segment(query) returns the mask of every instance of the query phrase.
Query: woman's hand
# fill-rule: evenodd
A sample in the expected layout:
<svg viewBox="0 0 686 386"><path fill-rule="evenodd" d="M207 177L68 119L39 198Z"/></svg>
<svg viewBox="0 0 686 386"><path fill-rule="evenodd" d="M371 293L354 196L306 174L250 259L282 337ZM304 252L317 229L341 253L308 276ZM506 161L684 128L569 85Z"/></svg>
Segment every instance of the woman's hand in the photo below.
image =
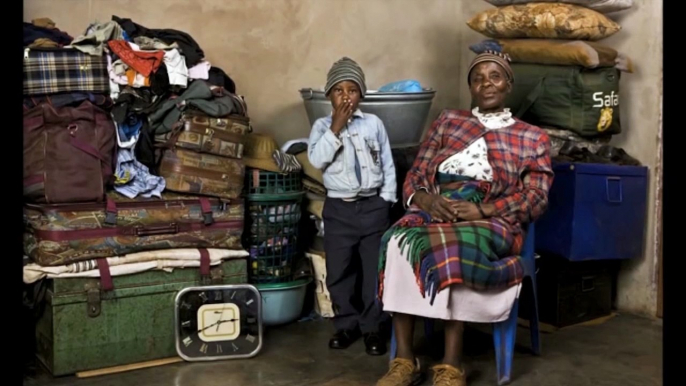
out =
<svg viewBox="0 0 686 386"><path fill-rule="evenodd" d="M466 201L453 201L452 204L452 208L457 211L457 217L466 221L471 221L491 217L493 213L495 208L492 204L476 204ZM479 210L479 205L481 206L481 210Z"/></svg>
<svg viewBox="0 0 686 386"><path fill-rule="evenodd" d="M434 194L430 194L422 190L416 192L413 201L420 209L427 213L435 220L439 222L451 222L457 219L454 208L449 200L439 195Z"/></svg>

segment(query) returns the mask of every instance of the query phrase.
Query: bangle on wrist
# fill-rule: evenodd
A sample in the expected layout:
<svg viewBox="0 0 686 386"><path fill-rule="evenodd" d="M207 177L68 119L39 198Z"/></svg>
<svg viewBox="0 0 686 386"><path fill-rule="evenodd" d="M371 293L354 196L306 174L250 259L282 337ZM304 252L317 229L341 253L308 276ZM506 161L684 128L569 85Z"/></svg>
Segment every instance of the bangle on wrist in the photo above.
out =
<svg viewBox="0 0 686 386"><path fill-rule="evenodd" d="M483 218L487 218L487 217L481 205L481 203L477 203L476 205L479 212Z"/></svg>

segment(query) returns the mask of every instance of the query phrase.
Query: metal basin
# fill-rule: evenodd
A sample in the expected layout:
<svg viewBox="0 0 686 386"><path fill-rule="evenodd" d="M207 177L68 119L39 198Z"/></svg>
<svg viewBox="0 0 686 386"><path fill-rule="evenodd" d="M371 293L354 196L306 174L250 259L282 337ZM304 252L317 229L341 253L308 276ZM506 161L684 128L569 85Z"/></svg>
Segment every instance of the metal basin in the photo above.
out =
<svg viewBox="0 0 686 386"><path fill-rule="evenodd" d="M382 121L388 134L390 143L393 146L414 144L419 142L436 92L431 89L424 89L424 92L404 93L390 93L368 92L365 97L360 103L359 107L363 112L377 115ZM308 88L300 90L311 127L318 118L329 115L332 110L331 102L325 97L324 92Z"/></svg>

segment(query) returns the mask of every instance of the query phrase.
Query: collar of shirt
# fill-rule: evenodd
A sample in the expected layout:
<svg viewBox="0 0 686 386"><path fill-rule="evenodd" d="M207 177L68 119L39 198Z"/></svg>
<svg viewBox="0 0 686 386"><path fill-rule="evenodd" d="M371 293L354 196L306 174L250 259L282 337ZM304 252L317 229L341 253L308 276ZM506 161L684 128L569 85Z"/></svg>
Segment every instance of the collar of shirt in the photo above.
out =
<svg viewBox="0 0 686 386"><path fill-rule="evenodd" d="M364 115L362 111L358 108L353 114L353 117L364 118Z"/></svg>

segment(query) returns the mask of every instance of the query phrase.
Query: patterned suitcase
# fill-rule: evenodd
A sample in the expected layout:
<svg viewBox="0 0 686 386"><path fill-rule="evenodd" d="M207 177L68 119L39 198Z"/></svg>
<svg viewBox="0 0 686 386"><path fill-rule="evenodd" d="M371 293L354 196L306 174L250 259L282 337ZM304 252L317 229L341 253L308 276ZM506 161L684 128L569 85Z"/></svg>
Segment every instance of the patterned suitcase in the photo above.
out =
<svg viewBox="0 0 686 386"><path fill-rule="evenodd" d="M109 76L106 57L91 56L75 49L63 48L25 48L24 52L23 73L23 95L41 95L72 92L88 92L98 94L110 94Z"/></svg>
<svg viewBox="0 0 686 386"><path fill-rule="evenodd" d="M177 148L165 150L162 159L159 171L161 176L165 178L167 190L186 194L203 195L232 199L237 198L241 195L244 183L245 167L241 160L190 151Z"/></svg>
<svg viewBox="0 0 686 386"><path fill-rule="evenodd" d="M242 249L241 242L244 217L244 206L241 200L225 200L182 196L164 193L162 199L128 199L110 191L106 203L57 204L53 205L25 204L24 217L26 228L24 235L25 254L38 264L45 266L57 266L85 260L116 256L143 251L176 248L211 248Z"/></svg>
<svg viewBox="0 0 686 386"><path fill-rule="evenodd" d="M238 115L232 115L221 118L210 117L196 111L186 111L181 117L179 129L156 137L156 141L163 143L170 148L177 147L220 156L239 159L243 157L244 135L250 131L250 123L249 118Z"/></svg>

